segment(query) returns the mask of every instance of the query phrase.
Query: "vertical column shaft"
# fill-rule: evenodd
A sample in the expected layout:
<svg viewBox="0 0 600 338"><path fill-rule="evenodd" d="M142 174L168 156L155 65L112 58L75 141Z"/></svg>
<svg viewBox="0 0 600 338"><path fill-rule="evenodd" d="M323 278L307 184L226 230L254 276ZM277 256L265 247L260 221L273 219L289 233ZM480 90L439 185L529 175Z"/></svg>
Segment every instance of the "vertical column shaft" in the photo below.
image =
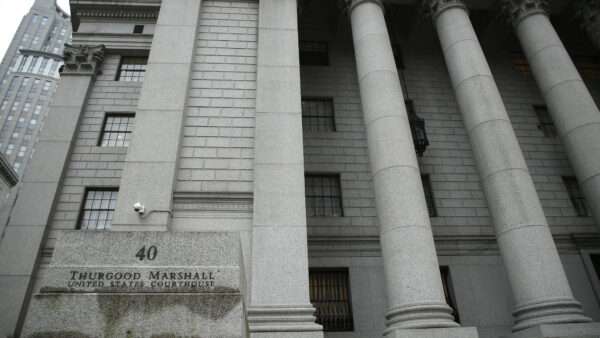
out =
<svg viewBox="0 0 600 338"><path fill-rule="evenodd" d="M178 154L193 57L202 0L163 0L153 40L144 81L141 91L135 118L135 130L127 155L119 189L119 196L112 225L113 230L153 230L162 231L166 230L170 221L173 188L176 175ZM147 214L142 217L132 210L135 202L140 202L146 206Z"/></svg>
<svg viewBox="0 0 600 338"><path fill-rule="evenodd" d="M351 21L361 99L367 131L369 153L374 184L386 284L388 307L386 318L387 334L397 329L408 329L438 327L456 327L451 310L445 301L429 217L405 104L388 34L381 2L355 0L350 3Z"/></svg>
<svg viewBox="0 0 600 338"><path fill-rule="evenodd" d="M536 11L522 14L514 23L517 34L541 93L544 98L560 136L596 224L600 228L600 111L546 14L542 11Z"/></svg>
<svg viewBox="0 0 600 338"><path fill-rule="evenodd" d="M440 1L432 0L430 3L444 56L473 151L494 224L500 249L512 288L516 304L514 331L541 324L590 321L583 314L580 304L574 299L530 174L495 81L469 18L466 8L461 1L439 4Z"/></svg>
<svg viewBox="0 0 600 338"><path fill-rule="evenodd" d="M321 326L315 324L314 311L309 298L307 233L306 224L303 145L297 16L297 0L261 0L259 5L258 56L254 177L254 209L252 239L251 291L248 318L251 337L281 337L294 332L294 337L322 337Z"/></svg>

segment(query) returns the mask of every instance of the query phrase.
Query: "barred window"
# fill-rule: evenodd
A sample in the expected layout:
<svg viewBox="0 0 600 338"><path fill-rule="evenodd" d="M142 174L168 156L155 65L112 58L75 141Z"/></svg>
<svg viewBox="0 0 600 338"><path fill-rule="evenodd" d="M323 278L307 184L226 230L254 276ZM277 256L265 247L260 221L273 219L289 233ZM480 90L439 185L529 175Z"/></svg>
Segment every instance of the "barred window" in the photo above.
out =
<svg viewBox="0 0 600 338"><path fill-rule="evenodd" d="M329 66L329 50L327 42L311 41L300 41L299 45L300 53L300 65L319 66Z"/></svg>
<svg viewBox="0 0 600 338"><path fill-rule="evenodd" d="M310 298L311 302L316 307L316 321L323 326L324 331L353 331L353 320L350 295L349 276L348 269L344 268L336 269L320 269L312 268L309 272Z"/></svg>
<svg viewBox="0 0 600 338"><path fill-rule="evenodd" d="M123 56L121 59L121 63L117 75L117 81L142 82L144 79L148 58L146 57L139 57Z"/></svg>
<svg viewBox="0 0 600 338"><path fill-rule="evenodd" d="M449 268L448 266L441 266L440 269L446 303L452 308L455 319L457 323L460 323L460 320L452 287Z"/></svg>
<svg viewBox="0 0 600 338"><path fill-rule="evenodd" d="M88 189L86 192L79 224L79 229L88 230L105 230L110 229L118 195L118 189L114 188L108 188L106 189Z"/></svg>
<svg viewBox="0 0 600 338"><path fill-rule="evenodd" d="M535 105L534 108L539 121L538 127L544 134L544 136L551 138L555 138L558 134L555 126L546 106L540 105Z"/></svg>
<svg viewBox="0 0 600 338"><path fill-rule="evenodd" d="M302 114L303 130L309 132L328 132L336 130L335 124L333 98L302 98Z"/></svg>
<svg viewBox="0 0 600 338"><path fill-rule="evenodd" d="M576 178L572 176L563 176L562 178L571 200L573 206L576 212L578 217L585 217L590 216L586 201L580 189L578 182Z"/></svg>
<svg viewBox="0 0 600 338"><path fill-rule="evenodd" d="M306 202L307 217L327 217L331 216L336 217L343 216L341 194L340 179L338 175L322 175L308 174L305 178Z"/></svg>
<svg viewBox="0 0 600 338"><path fill-rule="evenodd" d="M428 209L429 215L431 217L437 217L437 212L435 204L435 200L431 183L430 177L429 173L421 176L422 180L425 197Z"/></svg>
<svg viewBox="0 0 600 338"><path fill-rule="evenodd" d="M107 114L104 123L99 146L104 147L128 147L130 142L134 124L135 114Z"/></svg>

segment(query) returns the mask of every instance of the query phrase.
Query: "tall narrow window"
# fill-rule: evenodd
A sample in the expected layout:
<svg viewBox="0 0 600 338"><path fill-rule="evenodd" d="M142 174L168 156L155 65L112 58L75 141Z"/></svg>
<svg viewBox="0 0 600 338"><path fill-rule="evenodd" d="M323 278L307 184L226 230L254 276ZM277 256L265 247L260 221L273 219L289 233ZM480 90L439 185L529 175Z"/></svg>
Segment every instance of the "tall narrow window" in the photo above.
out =
<svg viewBox="0 0 600 338"><path fill-rule="evenodd" d="M338 269L318 269L314 268L309 270L310 299L316 310L317 323L323 325L324 331L353 331L353 320L351 304L348 269L344 268Z"/></svg>
<svg viewBox="0 0 600 338"><path fill-rule="evenodd" d="M329 51L327 42L311 41L300 41L299 49L300 49L300 65L317 66L329 66Z"/></svg>
<svg viewBox="0 0 600 338"><path fill-rule="evenodd" d="M580 189L578 182L576 178L572 176L563 176L562 178L574 208L576 210L577 216L581 217L585 217L590 216L588 208L584 197Z"/></svg>
<svg viewBox="0 0 600 338"><path fill-rule="evenodd" d="M135 114L107 114L104 123L99 144L99 146L106 147L128 147L130 142L134 124Z"/></svg>
<svg viewBox="0 0 600 338"><path fill-rule="evenodd" d="M148 58L146 57L141 57L123 56L121 59L121 63L117 75L117 81L142 82L144 79Z"/></svg>
<svg viewBox="0 0 600 338"><path fill-rule="evenodd" d="M302 114L303 130L310 132L330 132L336 130L335 125L333 98L302 98Z"/></svg>
<svg viewBox="0 0 600 338"><path fill-rule="evenodd" d="M105 230L110 229L118 195L118 189L114 188L109 188L107 189L88 189L86 192L79 224L79 229L88 230Z"/></svg>
<svg viewBox="0 0 600 338"><path fill-rule="evenodd" d="M340 180L339 175L325 175L307 174L305 177L306 203L307 217L336 217L343 216L341 194Z"/></svg>
<svg viewBox="0 0 600 338"><path fill-rule="evenodd" d="M449 267L443 265L440 269L442 280L446 302L453 310L453 314L457 323L460 323L460 320L453 291L451 282L450 275Z"/></svg>
<svg viewBox="0 0 600 338"><path fill-rule="evenodd" d="M540 105L535 105L534 108L539 122L538 127L544 134L544 136L548 137L553 138L557 137L558 133L546 106Z"/></svg>
<svg viewBox="0 0 600 338"><path fill-rule="evenodd" d="M430 217L437 217L437 213L433 191L429 174L426 174L421 176L422 180L425 197Z"/></svg>

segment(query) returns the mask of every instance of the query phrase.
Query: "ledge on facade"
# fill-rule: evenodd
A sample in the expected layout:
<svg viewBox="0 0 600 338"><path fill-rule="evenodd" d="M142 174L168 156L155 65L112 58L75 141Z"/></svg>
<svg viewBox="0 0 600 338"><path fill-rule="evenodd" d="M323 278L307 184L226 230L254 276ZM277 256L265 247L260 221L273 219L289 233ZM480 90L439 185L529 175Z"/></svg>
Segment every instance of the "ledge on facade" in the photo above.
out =
<svg viewBox="0 0 600 338"><path fill-rule="evenodd" d="M35 56L42 56L55 59L55 60L62 61L63 59L63 55L46 52L38 50L22 49L20 49L19 52L24 55L26 56L30 55Z"/></svg>
<svg viewBox="0 0 600 338"><path fill-rule="evenodd" d="M73 44L80 45L93 45L104 44L109 51L121 50L125 50L129 51L134 50L151 50L153 35L147 34L135 34L99 33L73 33Z"/></svg>

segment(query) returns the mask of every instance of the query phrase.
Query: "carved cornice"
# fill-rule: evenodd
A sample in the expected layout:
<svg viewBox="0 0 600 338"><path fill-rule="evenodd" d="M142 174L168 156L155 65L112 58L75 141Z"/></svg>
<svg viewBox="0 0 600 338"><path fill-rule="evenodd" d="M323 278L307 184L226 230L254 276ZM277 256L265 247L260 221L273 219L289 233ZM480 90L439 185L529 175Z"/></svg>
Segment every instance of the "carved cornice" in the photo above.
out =
<svg viewBox="0 0 600 338"><path fill-rule="evenodd" d="M425 0L421 3L423 4L424 13L429 16L433 17L435 19L444 11L451 8L458 7L462 8L466 10L467 7L462 0Z"/></svg>
<svg viewBox="0 0 600 338"><path fill-rule="evenodd" d="M547 15L549 10L548 5L548 0L501 0L502 7L504 12L512 23L515 26L527 17L536 14L543 14Z"/></svg>
<svg viewBox="0 0 600 338"><path fill-rule="evenodd" d="M159 7L154 7L112 6L110 7L80 7L75 9L74 16L79 19L84 18L102 18L125 19L145 20L156 21L159 13Z"/></svg>
<svg viewBox="0 0 600 338"><path fill-rule="evenodd" d="M65 45L64 58L64 66L60 74L78 74L95 76L98 72L101 65L104 60L105 52L105 45L91 46L83 45L77 46L69 45Z"/></svg>
<svg viewBox="0 0 600 338"><path fill-rule="evenodd" d="M600 50L600 3L596 0L577 0L575 3L575 13L576 17L579 21L582 28L587 32L595 46Z"/></svg>

